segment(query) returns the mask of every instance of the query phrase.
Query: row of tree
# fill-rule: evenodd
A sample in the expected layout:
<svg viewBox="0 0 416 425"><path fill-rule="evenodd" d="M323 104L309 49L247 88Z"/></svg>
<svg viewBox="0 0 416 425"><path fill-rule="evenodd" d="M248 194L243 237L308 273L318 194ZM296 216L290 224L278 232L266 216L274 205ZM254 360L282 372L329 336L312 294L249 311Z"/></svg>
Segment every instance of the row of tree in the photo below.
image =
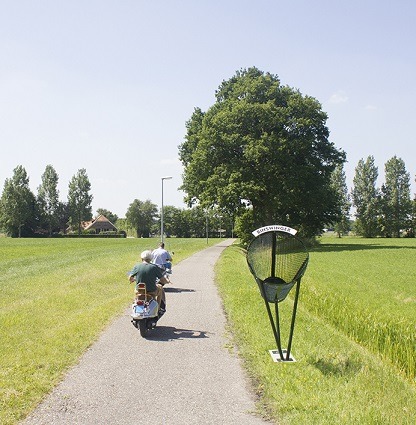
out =
<svg viewBox="0 0 416 425"><path fill-rule="evenodd" d="M361 159L356 167L352 191L348 190L343 166L336 167L331 177L331 189L341 201L339 214L337 220L327 223L325 227L332 227L340 236L352 230L357 234L366 237L382 236L386 237L415 236L416 216L416 198L411 200L410 175L406 170L404 161L395 156L385 163L385 182L377 188L378 171L373 156L369 156L365 161ZM70 181L67 202L60 201L57 187L59 176L50 164L46 168L36 197L29 188L29 179L24 168L20 165L15 168L12 178L6 179L0 202L0 228L10 236L24 236L64 234L68 231L81 233L81 222L92 220L91 204L93 197L90 193L91 186L85 169L79 170ZM202 237L235 236L244 225L245 213L241 216L231 215L217 208L204 208L200 205L196 205L191 208L179 208L169 205L164 207L164 228L167 236L184 237ZM107 209L99 208L96 215L103 214L122 231L137 238L160 234L160 216L157 205L148 200L142 201L135 199L128 207L125 218L120 218ZM355 207L355 220L351 219L351 207ZM234 230L237 221L237 231Z"/></svg>
<svg viewBox="0 0 416 425"><path fill-rule="evenodd" d="M68 227L75 228L81 233L81 223L92 218L92 209L91 204L93 197L90 193L91 186L85 169L81 169L74 175L69 183L68 200L62 203L59 199L59 192L57 188L59 177L52 165L47 166L41 178L41 183L36 197L29 187L29 178L25 169L22 165L18 165L13 171L13 176L5 180L3 191L0 200L0 229L8 235L15 237L41 235L50 235L54 232L66 232Z"/></svg>
<svg viewBox="0 0 416 425"><path fill-rule="evenodd" d="M334 226L339 235L349 231L351 223L350 215L351 207L355 208L355 233L367 237L397 237L404 233L414 237L416 200L410 197L410 176L402 159L394 157L385 164L385 181L380 189L376 187L378 171L371 156L357 164L351 193L347 187L343 168L347 155L328 140L327 116L316 99L303 95L297 90L281 84L277 76L263 72L254 67L236 73L231 79L222 82L215 94L216 102L205 113L197 107L187 123L184 142L179 146L179 156L184 168L182 189L186 194L187 209L166 208L166 232L176 236L203 236L207 229L226 227L212 222L216 216L227 222L244 243L250 239L252 230L268 224L284 224L297 229L302 237L314 237L325 228ZM7 233L14 236L26 235L42 231L50 235L56 229L63 231L69 226L80 233L82 222L92 219L90 186L85 169L79 170L69 184L68 203L59 202L57 187L58 176L51 165L46 168L36 197L30 192L27 174L22 166L17 166L12 178L6 180L0 203L0 226ZM158 232L158 208L150 200L142 201L136 199L130 204L124 220L119 220L106 210L105 215L122 230L134 231L138 237Z"/></svg>
<svg viewBox="0 0 416 425"><path fill-rule="evenodd" d="M338 165L331 175L331 190L339 201L340 209L336 220L326 223L326 227L333 228L340 236L353 230L355 234L367 237L398 237L403 236L414 237L416 222L416 198L411 200L411 179L403 160L395 156L385 163L385 182L378 189L377 182L379 174L373 156L369 156L366 160L361 159L356 167L352 191L348 190L345 173L342 165ZM251 206L246 207L244 213L238 217L235 210L230 214L218 208L205 208L198 204L190 208L182 209L167 205L164 209L164 225L166 234L178 237L234 236L236 222L237 234L244 234L244 219L252 210ZM160 224L157 206L149 200L144 202L136 199L129 207L125 219L117 220L118 226L128 233L139 237L151 234L158 234L160 230ZM112 214L105 210L100 210L110 218ZM353 220L351 214L352 208L356 211ZM248 230L252 232L253 228L250 222ZM322 227L316 234L322 233Z"/></svg>
<svg viewBox="0 0 416 425"><path fill-rule="evenodd" d="M213 237L230 237L234 236L233 216L222 216L221 212L215 209L205 209L198 205L191 208L178 208L170 205L164 207L164 233L169 237L171 236L183 238L198 237L196 238ZM128 234L138 237L146 237L150 235L160 235L160 215L156 205L149 200L141 201L136 199L130 205L126 214L126 219L117 219L117 227Z"/></svg>
<svg viewBox="0 0 416 425"><path fill-rule="evenodd" d="M37 196L32 192L29 186L29 178L24 167L20 165L13 170L13 176L5 181L0 203L0 230L11 237L32 236L50 236L54 234L64 234L68 232L81 234L83 230L82 223L92 220L92 201L91 186L86 170L81 168L72 178L68 187L68 198L66 202L60 201L58 188L59 176L52 165L48 165L41 177L41 183L37 190ZM182 209L171 206L164 206L164 213L165 232L167 236L186 237L203 237L232 236L232 224L229 217L223 217L214 210L207 211L198 206L191 209ZM130 205L126 213L126 218L121 218L107 209L101 208L97 209L97 215L103 214L122 232L139 237L146 237L160 233L160 217L157 205L148 200L142 201L135 199Z"/></svg>
<svg viewBox="0 0 416 425"><path fill-rule="evenodd" d="M408 236L414 237L416 224L416 198L411 199L410 174L406 170L404 161L395 156L385 163L385 181L380 188L377 188L378 169L375 165L373 156L369 156L366 161L361 159L356 169L352 194L353 205L356 209L356 232L367 237L383 236L388 237L399 237L403 233Z"/></svg>
<svg viewBox="0 0 416 425"><path fill-rule="evenodd" d="M365 160L361 158L355 170L352 191L348 191L343 170L340 166L333 172L332 183L334 190L338 192L338 197L342 200L340 218L334 223L334 227L340 236L352 229L350 217L351 206L355 208L355 220L353 224L353 229L356 234L366 237L398 237L403 236L414 237L416 224L416 194L412 201L411 194L411 175L406 170L404 161L396 156L388 160L385 164L385 182L377 188L378 170L372 155Z"/></svg>

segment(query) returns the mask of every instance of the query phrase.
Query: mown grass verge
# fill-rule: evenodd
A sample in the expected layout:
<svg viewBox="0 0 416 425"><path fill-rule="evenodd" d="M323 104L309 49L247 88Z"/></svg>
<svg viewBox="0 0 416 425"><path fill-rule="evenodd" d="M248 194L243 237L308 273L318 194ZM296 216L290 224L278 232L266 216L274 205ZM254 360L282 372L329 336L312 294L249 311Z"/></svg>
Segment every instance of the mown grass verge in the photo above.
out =
<svg viewBox="0 0 416 425"><path fill-rule="evenodd" d="M302 282L292 352L298 362L289 364L273 363L268 351L276 346L263 301L254 279L248 270L244 251L234 245L224 252L217 266L217 278L231 330L255 389L259 395L258 410L278 424L413 424L416 416L416 391L412 367L403 366L403 362L394 360L401 346L404 358L415 353L414 321L415 313L413 262L407 256L413 254L416 242L384 240L377 241L324 239L321 246L311 252L310 263ZM282 303L283 336L287 336L291 299Z"/></svg>
<svg viewBox="0 0 416 425"><path fill-rule="evenodd" d="M132 299L133 287L127 282L127 273L138 260L141 250L156 248L158 240L154 239L16 239L0 238L0 424L13 424L25 417L60 380L65 372L96 339L99 334L115 316L122 313ZM206 239L169 239L165 241L167 249L174 252L174 265L191 254L207 247ZM219 243L220 239L211 239L209 245Z"/></svg>

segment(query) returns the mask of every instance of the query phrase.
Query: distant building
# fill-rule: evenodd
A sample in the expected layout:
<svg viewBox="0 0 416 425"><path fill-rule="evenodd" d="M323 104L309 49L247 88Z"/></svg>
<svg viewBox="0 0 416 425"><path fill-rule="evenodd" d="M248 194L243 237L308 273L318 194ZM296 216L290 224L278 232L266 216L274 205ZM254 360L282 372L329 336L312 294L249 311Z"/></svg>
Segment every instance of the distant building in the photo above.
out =
<svg viewBox="0 0 416 425"><path fill-rule="evenodd" d="M119 230L103 215L99 215L99 216L91 221L83 223L83 229L84 231L95 230L95 233L106 232L113 231L111 232L116 232Z"/></svg>

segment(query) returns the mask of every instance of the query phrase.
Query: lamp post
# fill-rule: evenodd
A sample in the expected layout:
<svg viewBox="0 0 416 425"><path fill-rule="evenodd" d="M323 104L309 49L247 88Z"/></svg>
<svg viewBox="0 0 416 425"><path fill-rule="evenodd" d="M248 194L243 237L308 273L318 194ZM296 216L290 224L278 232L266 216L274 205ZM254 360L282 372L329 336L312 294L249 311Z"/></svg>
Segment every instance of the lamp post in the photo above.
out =
<svg viewBox="0 0 416 425"><path fill-rule="evenodd" d="M164 238L164 234L163 211L164 207L163 198L163 192L164 180L167 180L172 179L172 176L161 177L162 190L161 193L162 197L161 195L161 242L163 243Z"/></svg>
<svg viewBox="0 0 416 425"><path fill-rule="evenodd" d="M206 230L205 228L206 232L206 241L208 246L208 209L205 209L206 219Z"/></svg>

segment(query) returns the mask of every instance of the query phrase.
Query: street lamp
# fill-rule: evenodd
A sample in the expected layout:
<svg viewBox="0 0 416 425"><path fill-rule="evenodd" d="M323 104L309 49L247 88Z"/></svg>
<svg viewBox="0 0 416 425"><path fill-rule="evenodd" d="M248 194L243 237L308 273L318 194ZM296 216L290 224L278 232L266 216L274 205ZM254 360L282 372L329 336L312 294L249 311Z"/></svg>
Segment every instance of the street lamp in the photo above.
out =
<svg viewBox="0 0 416 425"><path fill-rule="evenodd" d="M206 240L208 246L208 209L205 209L206 219Z"/></svg>
<svg viewBox="0 0 416 425"><path fill-rule="evenodd" d="M222 217L223 219L222 215L218 215L219 221L219 233L221 239L222 237Z"/></svg>
<svg viewBox="0 0 416 425"><path fill-rule="evenodd" d="M162 193L161 200L161 242L163 243L164 238L163 213L164 206L163 201L163 192L164 180L167 180L172 179L172 176L161 177L162 188L161 195Z"/></svg>

